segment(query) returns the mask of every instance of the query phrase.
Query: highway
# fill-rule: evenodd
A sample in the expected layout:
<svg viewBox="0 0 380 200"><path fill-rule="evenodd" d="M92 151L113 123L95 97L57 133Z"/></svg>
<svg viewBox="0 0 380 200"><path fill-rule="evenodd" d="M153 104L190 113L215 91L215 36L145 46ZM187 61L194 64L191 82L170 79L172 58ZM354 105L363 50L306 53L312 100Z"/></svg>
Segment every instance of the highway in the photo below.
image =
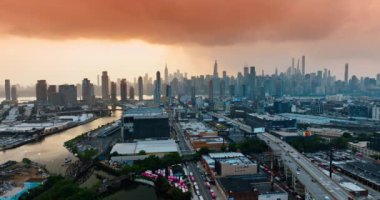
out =
<svg viewBox="0 0 380 200"><path fill-rule="evenodd" d="M211 112L210 115L217 118L221 118L232 123L234 125L239 127L240 129L240 130L244 131L248 133L252 133L252 129L249 125L245 124L233 119L227 117L222 114L218 114L218 113Z"/></svg>
<svg viewBox="0 0 380 200"><path fill-rule="evenodd" d="M310 192L315 199L326 199L326 195L329 199L346 200L350 198L350 194L346 191L337 183L333 181L326 175L292 147L285 142L274 136L267 133L259 134L258 133L258 137L266 142L271 149L273 150L282 152L282 157L294 175L296 173L297 178L305 187L308 192ZM300 169L297 174L297 168Z"/></svg>

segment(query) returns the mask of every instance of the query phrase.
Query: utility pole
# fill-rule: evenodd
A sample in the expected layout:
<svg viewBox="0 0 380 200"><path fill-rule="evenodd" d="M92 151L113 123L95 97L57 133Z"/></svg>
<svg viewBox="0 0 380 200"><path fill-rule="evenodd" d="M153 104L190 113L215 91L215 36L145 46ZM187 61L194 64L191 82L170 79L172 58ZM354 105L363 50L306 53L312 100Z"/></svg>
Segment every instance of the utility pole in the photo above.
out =
<svg viewBox="0 0 380 200"><path fill-rule="evenodd" d="M329 174L329 175L332 180L332 168L333 154L334 149L331 145L330 147L329 154L330 159Z"/></svg>

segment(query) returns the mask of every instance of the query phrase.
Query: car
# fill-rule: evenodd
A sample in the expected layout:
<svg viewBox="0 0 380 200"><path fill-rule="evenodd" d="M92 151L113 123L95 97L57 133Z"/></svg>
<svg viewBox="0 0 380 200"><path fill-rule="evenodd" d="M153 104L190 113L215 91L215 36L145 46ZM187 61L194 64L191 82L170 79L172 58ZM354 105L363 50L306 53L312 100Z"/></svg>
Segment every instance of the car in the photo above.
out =
<svg viewBox="0 0 380 200"><path fill-rule="evenodd" d="M296 172L298 176L299 174L300 176L300 172Z"/></svg>

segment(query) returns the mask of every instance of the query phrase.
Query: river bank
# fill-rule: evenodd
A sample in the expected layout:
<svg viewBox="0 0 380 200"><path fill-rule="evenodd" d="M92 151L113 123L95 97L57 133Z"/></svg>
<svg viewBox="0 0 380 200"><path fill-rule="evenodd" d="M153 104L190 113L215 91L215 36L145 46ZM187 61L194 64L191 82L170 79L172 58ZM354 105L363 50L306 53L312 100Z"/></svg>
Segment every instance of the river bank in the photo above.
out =
<svg viewBox="0 0 380 200"><path fill-rule="evenodd" d="M94 120L88 123L77 126L72 128L46 137L38 141L31 143L26 144L13 149L10 149L0 152L0 163L3 163L9 160L21 161L24 158L28 158L33 161L37 162L45 166L48 171L53 174L64 174L67 166L62 166L66 157L74 161L78 160L75 156L64 147L64 142L76 137L77 136L95 129L103 125L119 119L121 115L121 111L115 111L108 117L102 117Z"/></svg>

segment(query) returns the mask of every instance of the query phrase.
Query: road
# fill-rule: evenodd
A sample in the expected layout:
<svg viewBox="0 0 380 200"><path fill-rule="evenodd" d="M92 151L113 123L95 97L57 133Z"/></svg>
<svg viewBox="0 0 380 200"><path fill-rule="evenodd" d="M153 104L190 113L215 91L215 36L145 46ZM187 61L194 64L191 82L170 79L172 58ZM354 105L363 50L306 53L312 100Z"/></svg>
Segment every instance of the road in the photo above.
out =
<svg viewBox="0 0 380 200"><path fill-rule="evenodd" d="M184 131L181 129L179 124L175 122L173 122L172 125L173 130L176 132L176 135L179 142L178 141L178 145L180 149L182 155L194 154L196 152L189 146L191 146L186 139L184 135Z"/></svg>
<svg viewBox="0 0 380 200"><path fill-rule="evenodd" d="M292 172L292 173L297 175L298 180L304 185L308 192L310 192L314 198L319 199L325 199L326 195L329 199L346 200L351 197L349 193L343 189L340 185L332 180L320 170L316 167L306 158L292 147L285 142L279 139L274 136L267 133L263 133L258 135L259 138L263 140L274 150L282 152L282 157ZM297 168L300 168L301 170L297 174Z"/></svg>
<svg viewBox="0 0 380 200"><path fill-rule="evenodd" d="M196 163L192 162L188 162L190 163L188 164L190 172L192 172L194 177L195 183L196 181L199 188L199 191L202 197L206 200L212 200L211 194L209 190L205 185L204 183L205 183L201 173L199 169L197 167ZM196 195L195 190L193 194Z"/></svg>

